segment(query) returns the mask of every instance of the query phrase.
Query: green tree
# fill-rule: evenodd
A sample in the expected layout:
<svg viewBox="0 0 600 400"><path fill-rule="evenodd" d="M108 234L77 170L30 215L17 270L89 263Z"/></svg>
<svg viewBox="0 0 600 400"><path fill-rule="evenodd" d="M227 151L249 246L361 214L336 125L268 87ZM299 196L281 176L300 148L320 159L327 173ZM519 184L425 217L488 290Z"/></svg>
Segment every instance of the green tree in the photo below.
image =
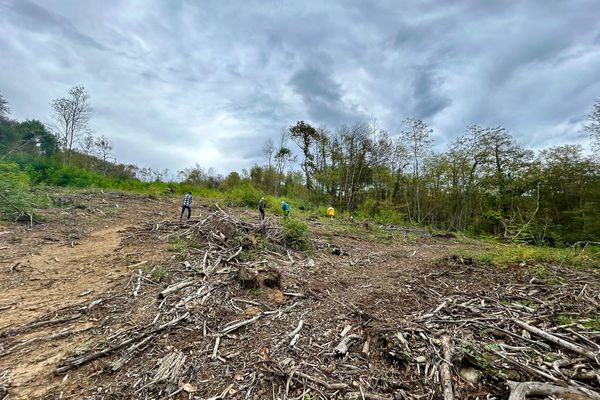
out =
<svg viewBox="0 0 600 400"><path fill-rule="evenodd" d="M23 144L23 149L34 155L47 156L45 157L51 156L56 153L58 145L56 137L50 132L46 128L40 121L34 120L26 120L18 125L17 129L21 136Z"/></svg>
<svg viewBox="0 0 600 400"><path fill-rule="evenodd" d="M596 156L600 160L600 99L594 103L591 113L588 116L588 122L583 129L588 133L590 138L592 142L592 148Z"/></svg>
<svg viewBox="0 0 600 400"><path fill-rule="evenodd" d="M311 175L314 169L314 156L311 151L312 146L318 135L317 130L309 124L299 120L295 125L289 127L290 136L293 141L299 146L303 153L304 158L301 166L305 176L307 189L311 191L312 187Z"/></svg>
<svg viewBox="0 0 600 400"><path fill-rule="evenodd" d="M8 118L10 114L10 107L8 102L4 97L0 91L0 120L8 119Z"/></svg>

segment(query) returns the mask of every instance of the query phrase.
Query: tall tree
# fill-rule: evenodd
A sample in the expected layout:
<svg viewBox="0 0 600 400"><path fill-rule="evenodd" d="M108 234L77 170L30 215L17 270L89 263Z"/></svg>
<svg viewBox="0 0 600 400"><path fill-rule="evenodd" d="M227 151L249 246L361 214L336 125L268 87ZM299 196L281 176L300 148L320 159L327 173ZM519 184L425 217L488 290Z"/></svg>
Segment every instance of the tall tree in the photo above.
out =
<svg viewBox="0 0 600 400"><path fill-rule="evenodd" d="M10 107L8 102L4 97L0 91L0 120L5 119L7 119L10 114Z"/></svg>
<svg viewBox="0 0 600 400"><path fill-rule="evenodd" d="M417 222L421 222L420 195L420 172L421 168L420 161L431 149L433 142L430 136L434 132L425 122L418 119L410 118L404 119L405 130L401 131L401 136L409 148L413 163L413 180L415 189L414 194L414 214Z"/></svg>
<svg viewBox="0 0 600 400"><path fill-rule="evenodd" d="M265 157L267 160L267 164L269 169L273 168L272 167L272 161L275 150L275 145L272 139L268 138L265 142L262 148L262 152Z"/></svg>
<svg viewBox="0 0 600 400"><path fill-rule="evenodd" d="M295 143L299 146L303 153L303 160L301 167L305 175L306 183L306 187L309 191L312 189L311 174L314 169L314 156L311 151L312 146L318 135L317 130L309 124L303 121L299 121L294 125L289 127L290 136Z"/></svg>
<svg viewBox="0 0 600 400"><path fill-rule="evenodd" d="M597 157L600 159L600 98L594 104L591 112L588 116L588 124L585 125L584 129L589 135L592 142L592 148Z"/></svg>
<svg viewBox="0 0 600 400"><path fill-rule="evenodd" d="M62 147L64 154L64 161L70 166L71 154L74 143L82 134L89 130L89 120L91 116L91 108L89 104L89 95L83 86L75 86L68 91L69 97L63 97L52 100L51 105L55 124L56 134Z"/></svg>

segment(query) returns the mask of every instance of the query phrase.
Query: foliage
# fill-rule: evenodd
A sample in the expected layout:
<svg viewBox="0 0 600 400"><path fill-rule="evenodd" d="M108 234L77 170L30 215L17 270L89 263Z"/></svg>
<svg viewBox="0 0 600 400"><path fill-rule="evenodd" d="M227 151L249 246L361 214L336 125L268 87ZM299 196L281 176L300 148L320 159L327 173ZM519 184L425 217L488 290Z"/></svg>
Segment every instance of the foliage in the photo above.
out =
<svg viewBox="0 0 600 400"><path fill-rule="evenodd" d="M301 250L306 250L309 248L308 233L308 226L301 221L296 219L291 218L284 221L283 226L283 239L286 245L292 249Z"/></svg>
<svg viewBox="0 0 600 400"><path fill-rule="evenodd" d="M0 219L14 220L17 219L29 220L29 216L38 219L40 217L34 214L34 209L44 207L47 205L43 198L35 196L31 191L29 175L19 170L17 164L10 162L6 162L0 161Z"/></svg>
<svg viewBox="0 0 600 400"><path fill-rule="evenodd" d="M250 185L245 185L236 187L230 190L228 194L228 198L233 201L237 204L247 207L254 208L258 207L258 203L264 194L256 189Z"/></svg>
<svg viewBox="0 0 600 400"><path fill-rule="evenodd" d="M600 267L600 248L591 245L587 246L583 249L571 247L567 248L563 248L510 244L502 244L496 243L484 250L465 250L464 255L485 263L495 266L518 265L529 265L534 267L534 271L543 276L544 272L540 270L535 270L539 264L570 265L575 267L586 268L596 268Z"/></svg>

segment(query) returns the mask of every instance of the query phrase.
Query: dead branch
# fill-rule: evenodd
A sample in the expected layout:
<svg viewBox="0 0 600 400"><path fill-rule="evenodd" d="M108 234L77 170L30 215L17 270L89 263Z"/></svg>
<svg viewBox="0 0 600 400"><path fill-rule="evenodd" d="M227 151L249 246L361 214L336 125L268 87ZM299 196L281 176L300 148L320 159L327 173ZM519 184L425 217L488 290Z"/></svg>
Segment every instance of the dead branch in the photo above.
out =
<svg viewBox="0 0 600 400"><path fill-rule="evenodd" d="M519 320L513 321L519 326L524 329L535 335L547 340L568 350L580 355L584 356L593 361L599 364L600 357L600 353L589 350L548 333L540 329L530 325L524 322Z"/></svg>
<svg viewBox="0 0 600 400"><path fill-rule="evenodd" d="M347 335L349 336L345 336L335 348L334 351L336 355L336 356L341 357L348 353L353 343L361 338L361 336L357 335Z"/></svg>
<svg viewBox="0 0 600 400"><path fill-rule="evenodd" d="M530 396L556 396L573 399L586 400L600 400L600 394L586 388L575 386L560 386L552 384L539 382L518 382L508 381L507 383L511 391L510 396L508 400L523 400Z"/></svg>
<svg viewBox="0 0 600 400"><path fill-rule="evenodd" d="M451 375L451 369L452 363L451 361L452 349L449 336L443 336L441 340L444 358L440 368L442 377L444 398L446 400L454 400L454 395L452 382Z"/></svg>
<svg viewBox="0 0 600 400"><path fill-rule="evenodd" d="M169 286L158 294L158 299L163 299L168 295L172 293L176 292L186 287L193 285L196 281L193 279L189 279Z"/></svg>
<svg viewBox="0 0 600 400"><path fill-rule="evenodd" d="M75 367L77 367L91 361L109 354L120 349L149 335L155 334L169 327L173 326L186 319L191 315L187 313L173 320L147 332L143 332L132 337L118 344L109 347L103 350L95 352L89 352L81 356L76 357L72 357L60 363L58 367L54 371L56 374L63 373Z"/></svg>

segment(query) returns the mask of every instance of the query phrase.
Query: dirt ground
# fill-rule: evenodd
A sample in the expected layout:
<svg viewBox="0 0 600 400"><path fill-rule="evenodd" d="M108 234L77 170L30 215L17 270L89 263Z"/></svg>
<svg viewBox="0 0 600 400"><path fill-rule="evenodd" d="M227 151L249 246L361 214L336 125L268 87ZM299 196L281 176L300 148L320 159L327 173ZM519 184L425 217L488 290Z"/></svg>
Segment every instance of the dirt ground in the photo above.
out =
<svg viewBox="0 0 600 400"><path fill-rule="evenodd" d="M545 358L536 364L537 374L522 366L526 350L511 365L503 352L534 341L510 324L516 318L554 326L572 321L571 329L598 314L599 273L574 271L564 267L546 266L543 278L527 265L495 270L455 255L481 244L405 231L368 230L336 220L332 225L320 219L309 221L311 249L303 252L259 245L270 238L247 233L251 245L232 246L223 229L206 231L203 224L208 216L233 215L233 226L254 227L256 216L250 210L223 207L220 211L207 202L196 204L190 224L177 224L178 199L159 199L115 193L83 192L57 195L61 207L49 210L46 223L32 227L11 224L0 226L0 399L80 398L98 399L153 398L282 398L441 399L444 362L439 340L446 335L466 350L474 342L497 355L482 361L479 347L456 363L452 374L456 398L508 398L507 380L539 380ZM243 288L238 281L238 268L245 265L259 270L262 264L276 269L282 280L273 287ZM585 345L600 344L600 332L585 329ZM163 297L158 296L161 291L179 281L189 284ZM597 373L596 364L583 362L578 371ZM277 234L281 220L269 214L269 222ZM585 380L586 389L597 390L600 381ZM477 380L462 376L468 368L477 370ZM338 345L347 339L350 350L340 354ZM529 343L533 352L546 347ZM552 349L552 354L562 357L563 352ZM249 325L231 330L239 322Z"/></svg>

